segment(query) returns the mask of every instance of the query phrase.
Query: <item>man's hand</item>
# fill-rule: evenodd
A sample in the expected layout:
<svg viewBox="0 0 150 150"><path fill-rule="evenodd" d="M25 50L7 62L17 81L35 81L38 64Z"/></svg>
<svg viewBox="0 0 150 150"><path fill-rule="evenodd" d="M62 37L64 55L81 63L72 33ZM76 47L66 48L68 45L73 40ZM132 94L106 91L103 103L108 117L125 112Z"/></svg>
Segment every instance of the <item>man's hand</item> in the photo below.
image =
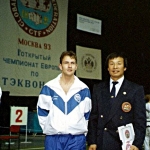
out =
<svg viewBox="0 0 150 150"><path fill-rule="evenodd" d="M96 144L93 144L89 146L88 150L96 150L97 146Z"/></svg>
<svg viewBox="0 0 150 150"><path fill-rule="evenodd" d="M131 144L130 150L139 150L136 146L132 145Z"/></svg>

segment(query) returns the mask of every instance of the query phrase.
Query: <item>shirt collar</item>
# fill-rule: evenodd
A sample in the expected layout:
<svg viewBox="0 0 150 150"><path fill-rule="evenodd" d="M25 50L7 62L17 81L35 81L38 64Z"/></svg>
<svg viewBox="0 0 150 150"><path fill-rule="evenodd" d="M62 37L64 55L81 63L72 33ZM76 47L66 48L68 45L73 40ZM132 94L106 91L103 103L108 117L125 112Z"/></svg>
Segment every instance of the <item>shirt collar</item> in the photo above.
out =
<svg viewBox="0 0 150 150"><path fill-rule="evenodd" d="M124 81L124 76L121 77L121 78L117 80L120 86L121 84L122 86L123 79ZM110 85L111 85L113 81L110 77Z"/></svg>

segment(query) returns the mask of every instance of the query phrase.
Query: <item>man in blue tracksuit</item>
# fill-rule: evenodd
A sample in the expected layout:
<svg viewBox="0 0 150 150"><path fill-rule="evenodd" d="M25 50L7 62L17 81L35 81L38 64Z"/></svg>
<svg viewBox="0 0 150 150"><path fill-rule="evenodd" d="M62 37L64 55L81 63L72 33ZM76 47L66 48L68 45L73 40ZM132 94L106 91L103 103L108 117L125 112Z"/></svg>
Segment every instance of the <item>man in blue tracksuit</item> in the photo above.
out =
<svg viewBox="0 0 150 150"><path fill-rule="evenodd" d="M79 80L74 74L77 68L77 59L75 53L71 51L66 51L61 54L59 67L62 73L58 75L55 79L51 80L44 85L40 93L37 105L37 109L39 122L44 134L46 134L45 143L45 150L86 150L86 138L88 121L91 109L91 100L90 91L86 84Z"/></svg>

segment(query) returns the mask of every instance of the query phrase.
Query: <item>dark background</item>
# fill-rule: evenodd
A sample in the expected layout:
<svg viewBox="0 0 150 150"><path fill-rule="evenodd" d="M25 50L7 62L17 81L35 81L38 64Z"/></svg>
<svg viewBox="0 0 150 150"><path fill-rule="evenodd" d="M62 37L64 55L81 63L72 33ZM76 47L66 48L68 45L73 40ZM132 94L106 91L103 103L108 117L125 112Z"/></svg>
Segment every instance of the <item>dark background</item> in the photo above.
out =
<svg viewBox="0 0 150 150"><path fill-rule="evenodd" d="M88 1L86 0L69 0L68 21L68 30L67 37L68 43L67 41L68 50L72 50L75 51L76 45L88 47L92 48L101 49L102 53L102 76L104 80L108 74L108 73L104 67L106 57L110 53L116 51L123 51L127 54L128 58L128 66L127 70L125 74L126 78L130 80L139 84L143 85L145 90L145 94L150 93L149 81L150 75L150 1L146 0L141 0L143 1L138 0L134 1L135 0L125 0L127 1L119 0L105 0L107 1L97 0ZM76 29L77 19L77 14L83 15L97 19L102 20L102 35L98 35L81 31ZM90 80L82 80L85 82L92 88L93 84L98 81Z"/></svg>
<svg viewBox="0 0 150 150"><path fill-rule="evenodd" d="M149 85L150 81L149 79L150 75L150 0L125 0L102 0L69 0L68 11L67 37L67 51L72 50L76 52L76 45L92 48L100 49L102 53L102 73L103 81L108 75L108 73L104 67L105 60L108 54L115 51L123 51L127 53L128 59L128 66L127 70L125 74L126 78L132 81L144 86L145 94L150 93L150 89ZM2 101L1 106L1 111L9 115L10 106L28 106L29 111L35 110L38 97L23 97L9 96L9 91L3 91ZM77 21L77 14L83 15L97 19L102 20L102 35L98 35L82 31L76 29ZM90 87L91 91L93 87L93 84L99 82L98 80L84 79L80 79L83 81ZM1 117L1 122L9 122L9 119L4 115L2 119Z"/></svg>

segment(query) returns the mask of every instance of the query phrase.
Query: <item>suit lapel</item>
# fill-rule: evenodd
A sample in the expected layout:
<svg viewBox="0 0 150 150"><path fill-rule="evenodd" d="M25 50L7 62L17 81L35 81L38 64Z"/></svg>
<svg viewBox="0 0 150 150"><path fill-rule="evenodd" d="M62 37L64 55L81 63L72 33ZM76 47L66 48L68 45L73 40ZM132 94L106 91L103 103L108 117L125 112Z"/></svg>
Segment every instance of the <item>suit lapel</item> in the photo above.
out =
<svg viewBox="0 0 150 150"><path fill-rule="evenodd" d="M110 112L111 108L110 101L110 91L109 87L110 89L109 82L105 82L103 87L102 90L102 98L103 102L102 100L103 108L102 107L103 111L103 112L105 116L108 116Z"/></svg>

